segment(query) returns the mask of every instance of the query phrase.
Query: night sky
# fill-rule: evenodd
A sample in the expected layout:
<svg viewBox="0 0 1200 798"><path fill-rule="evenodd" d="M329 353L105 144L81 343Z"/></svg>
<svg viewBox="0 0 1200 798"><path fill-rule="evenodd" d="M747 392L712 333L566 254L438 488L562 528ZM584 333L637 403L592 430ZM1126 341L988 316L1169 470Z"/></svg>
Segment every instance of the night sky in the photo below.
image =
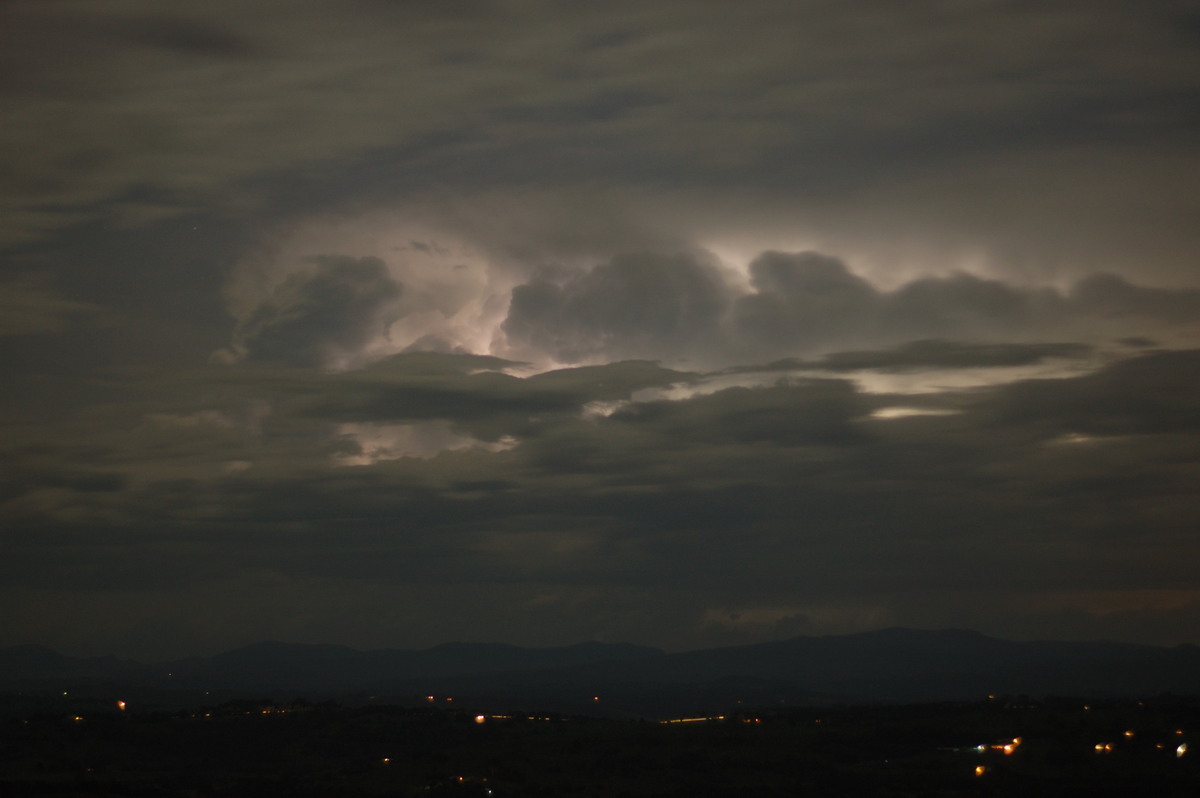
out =
<svg viewBox="0 0 1200 798"><path fill-rule="evenodd" d="M903 626L969 628L1004 637L1200 644L1200 4L1191 0L792 0L608 0L600 4L545 0L3 0L0 5L0 645L47 644L67 653L159 658L214 652L266 639L409 649L462 639L545 646L597 640L685 649Z"/></svg>

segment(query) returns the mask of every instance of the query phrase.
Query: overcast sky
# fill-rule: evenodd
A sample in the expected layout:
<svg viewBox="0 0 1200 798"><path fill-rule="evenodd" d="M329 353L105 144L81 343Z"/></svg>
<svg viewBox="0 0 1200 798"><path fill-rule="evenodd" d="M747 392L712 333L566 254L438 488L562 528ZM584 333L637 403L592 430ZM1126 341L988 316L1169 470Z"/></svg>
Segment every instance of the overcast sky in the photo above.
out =
<svg viewBox="0 0 1200 798"><path fill-rule="evenodd" d="M546 646L601 639L683 649L902 626L971 628L1003 637L1200 643L1200 4L1192 0L856 0L615 0L590 4L545 0L3 0L0 4L0 407L0 645L40 643L71 653L157 658L210 653L265 639L411 649L460 639Z"/></svg>

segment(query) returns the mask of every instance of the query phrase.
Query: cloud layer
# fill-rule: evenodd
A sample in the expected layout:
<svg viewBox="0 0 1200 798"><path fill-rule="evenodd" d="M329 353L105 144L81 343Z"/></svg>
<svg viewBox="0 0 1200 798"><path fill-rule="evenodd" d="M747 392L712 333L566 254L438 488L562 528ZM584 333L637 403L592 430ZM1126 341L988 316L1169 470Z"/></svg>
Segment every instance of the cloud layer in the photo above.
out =
<svg viewBox="0 0 1200 798"><path fill-rule="evenodd" d="M1007 633L1028 635L1068 606L1086 615L1088 631L1131 635L1111 606L1150 610L1171 590L1173 608L1200 608L1192 569L1196 427L1193 401L1200 368L1195 350L1134 356L1083 376L1011 381L988 388L901 397L865 392L844 378L777 377L758 387L702 387L711 377L632 362L513 378L502 361L438 354L401 355L367 369L336 374L239 366L163 389L211 407L220 384L221 409L153 418L86 439L10 446L6 459L14 473L3 509L7 527L25 530L10 542L3 572L10 599L86 592L97 611L123 605L133 592L210 595L226 587L254 606L278 601L294 635L334 635L338 612L368 612L371 600L452 601L437 612L389 610L389 633L428 643L448 625L471 638L510 634L533 642L582 635L613 639L661 639L673 645L697 645L773 634L784 628L833 631L888 623L948 624L976 617ZM405 451L371 457L369 431L396 427L452 432ZM915 367L911 348L856 357L862 367ZM935 365L966 366L971 349L941 347ZM874 412L899 402L941 412L890 418ZM144 626L118 623L126 645L149 646ZM87 612L71 621L47 605L40 612L84 636ZM974 366L994 369L997 349L982 347ZM188 635L197 619L168 600L166 614L182 613ZM537 633L521 620L527 612L547 622ZM667 396L688 385L701 387L684 400ZM1063 354L1056 350L1025 350L1025 357ZM236 634L255 634L246 619Z"/></svg>
<svg viewBox="0 0 1200 798"><path fill-rule="evenodd" d="M472 638L548 645L594 638L683 647L904 625L969 627L1016 637L1101 637L1169 643L1200 640L1200 587L1194 574L1200 326L1200 152L1196 140L1197 12L1191 0L1052 2L720 2L292 2L285 13L263 0L14 2L0 10L0 179L0 357L7 387L0 400L0 597L0 643L44 642L75 652L179 655L271 638L401 647Z"/></svg>

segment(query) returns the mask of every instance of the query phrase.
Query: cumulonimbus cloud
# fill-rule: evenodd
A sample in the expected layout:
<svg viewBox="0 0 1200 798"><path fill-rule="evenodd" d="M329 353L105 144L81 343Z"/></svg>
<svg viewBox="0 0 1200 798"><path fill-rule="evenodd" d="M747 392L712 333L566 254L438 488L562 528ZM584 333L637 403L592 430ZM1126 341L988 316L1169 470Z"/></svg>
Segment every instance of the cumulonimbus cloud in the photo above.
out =
<svg viewBox="0 0 1200 798"><path fill-rule="evenodd" d="M273 287L242 303L234 341L224 357L321 367L353 367L407 350L494 355L548 366L646 358L689 368L723 367L857 351L875 351L919 341L1061 346L1058 356L1078 356L1061 347L1107 345L1119 339L1165 340L1174 347L1190 345L1188 320L1200 313L1200 290L1141 287L1112 275L1090 275L1067 290L960 273L915 278L888 290L877 287L836 256L817 252L764 252L745 265L746 281L736 280L737 268L704 251L623 253L567 269L535 258L520 264L490 260L462 243L447 248L432 239L367 250L391 255L318 255L300 259L271 278ZM835 370L849 363L843 358L814 366Z"/></svg>
<svg viewBox="0 0 1200 798"><path fill-rule="evenodd" d="M248 359L302 366L322 366L356 354L372 341L385 334L394 305L403 292L402 286L391 278L383 261L373 257L317 256L312 259L310 268L291 275L241 324L235 334L234 353Z"/></svg>

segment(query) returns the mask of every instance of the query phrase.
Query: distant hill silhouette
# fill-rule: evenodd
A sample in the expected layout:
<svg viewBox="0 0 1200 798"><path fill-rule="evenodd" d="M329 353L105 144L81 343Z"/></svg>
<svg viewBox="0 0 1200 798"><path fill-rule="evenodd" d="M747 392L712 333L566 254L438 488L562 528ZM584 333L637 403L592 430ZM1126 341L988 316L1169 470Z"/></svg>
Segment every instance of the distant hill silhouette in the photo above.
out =
<svg viewBox="0 0 1200 798"><path fill-rule="evenodd" d="M1150 695L1166 692L1200 694L1200 649L1191 645L1164 647L1101 642L1011 642L964 630L928 631L889 629L862 634L797 638L777 642L676 653L630 645L593 643L538 649L498 644L451 643L424 650L380 650L364 652L342 646L265 642L216 655L153 665L107 658L71 658L35 645L0 650L0 690L52 689L64 684L118 684L144 688L298 695L348 695L369 693L400 698L429 694L455 694L549 709L645 714L747 705L971 699L990 694L1121 696Z"/></svg>

